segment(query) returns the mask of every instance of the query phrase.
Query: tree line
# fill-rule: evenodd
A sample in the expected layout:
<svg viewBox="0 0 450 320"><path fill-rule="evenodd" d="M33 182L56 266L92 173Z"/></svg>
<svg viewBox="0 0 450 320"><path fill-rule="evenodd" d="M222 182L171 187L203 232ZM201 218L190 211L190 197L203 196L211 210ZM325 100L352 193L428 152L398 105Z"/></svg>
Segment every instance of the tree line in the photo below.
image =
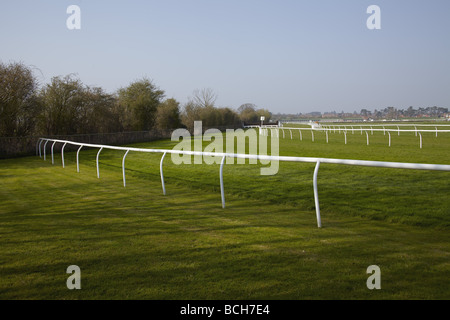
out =
<svg viewBox="0 0 450 320"><path fill-rule="evenodd" d="M130 131L145 131L155 129L193 128L194 121L203 121L203 127L212 127L239 126L244 122L256 122L263 114L269 121L271 114L267 109L258 109L254 104L245 104L236 109L216 106L217 95L210 89L195 90L192 97L183 105L175 99L165 97L165 92L147 78L137 80L113 93L108 93L102 87L87 86L73 74L53 77L50 82L41 86L34 74L32 68L22 63L14 62L7 64L0 62L0 136L7 137L34 135L63 135L93 133L106 133Z"/></svg>

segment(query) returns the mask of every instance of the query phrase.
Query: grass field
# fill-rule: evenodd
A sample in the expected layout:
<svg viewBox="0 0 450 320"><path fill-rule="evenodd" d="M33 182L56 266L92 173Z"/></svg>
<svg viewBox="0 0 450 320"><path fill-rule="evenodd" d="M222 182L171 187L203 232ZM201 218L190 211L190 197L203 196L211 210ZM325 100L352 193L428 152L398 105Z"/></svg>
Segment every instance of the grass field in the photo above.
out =
<svg viewBox="0 0 450 320"><path fill-rule="evenodd" d="M312 184L314 164L281 163L278 175L259 176L259 165L225 165L224 182L227 208L221 209L219 181L219 165L173 165L168 155L164 165L167 196L162 195L159 167L160 154L129 153L126 161L127 187L123 188L121 166L123 151L103 150L100 156L100 180L96 176L95 158L98 150L91 149L80 152L80 173L76 173L75 152L66 152L66 169L61 168L60 153L55 154L55 165L36 157L0 160L0 298L7 299L450 299L450 293L450 203L450 172L441 172L372 168L322 164L319 173L319 191L323 228L317 229ZM343 134L330 134L328 144L323 133L315 132L315 141L305 132L301 142L298 133L280 140L280 155L446 164L450 164L450 134L424 133L424 149L419 149L418 138L413 134L392 135L392 147L387 146L387 136L379 132L370 137L370 145L366 146L366 136L356 131L347 135L348 143L344 145ZM82 290L68 290L66 269L70 264L81 267ZM381 290L368 290L366 268L377 264L381 270ZM133 146L171 149L176 142L158 141Z"/></svg>

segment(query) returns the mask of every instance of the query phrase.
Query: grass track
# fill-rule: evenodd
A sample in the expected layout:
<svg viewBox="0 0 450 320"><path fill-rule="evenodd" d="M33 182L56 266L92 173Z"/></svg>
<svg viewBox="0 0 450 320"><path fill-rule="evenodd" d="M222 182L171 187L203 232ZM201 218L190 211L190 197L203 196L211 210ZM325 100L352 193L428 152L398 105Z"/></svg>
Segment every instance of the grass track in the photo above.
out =
<svg viewBox="0 0 450 320"><path fill-rule="evenodd" d="M66 169L62 169L58 157L55 166L34 157L0 161L0 299L328 299L449 299L450 243L447 199L449 174L366 168L324 166L318 175L324 228L317 230L312 195L312 165L281 166L279 176L259 177L258 166L227 166L225 170L226 210L221 209L218 182L218 166L176 166L167 161L165 171L168 196L162 195L159 177L159 156L130 153L127 159L127 188L123 188L120 166L122 154L105 150L101 155L101 180L96 179L95 150L81 152L81 172L77 174L72 152L67 154ZM375 160L410 161L413 153L418 162L446 163L441 160L449 152L426 147L429 154L421 153L404 141L406 147L385 151L382 134L374 138L374 144L365 149L355 141L348 145L328 144L318 134L314 143L305 140L294 147L291 139L281 140L281 155L327 156ZM372 291L366 288L366 268L373 264L380 266L382 274L382 290ZM71 263L80 266L82 273L82 290L67 290L65 283L69 275L64 272ZM144 145L170 147L174 143L162 141ZM442 137L439 146L449 142Z"/></svg>

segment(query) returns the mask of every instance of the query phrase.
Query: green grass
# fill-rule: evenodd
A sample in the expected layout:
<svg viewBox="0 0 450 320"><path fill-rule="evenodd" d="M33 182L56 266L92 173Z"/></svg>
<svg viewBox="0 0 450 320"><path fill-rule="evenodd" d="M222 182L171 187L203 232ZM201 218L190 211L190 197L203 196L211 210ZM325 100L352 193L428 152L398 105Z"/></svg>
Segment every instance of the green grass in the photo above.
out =
<svg viewBox="0 0 450 320"><path fill-rule="evenodd" d="M164 165L167 195L163 197L159 173L160 154L129 153L126 160L127 188L122 185L121 161L124 152L103 150L100 156L100 180L96 176L95 158L97 150L85 150L80 153L80 173L76 173L75 152L66 152L66 169L61 168L60 154L56 154L55 163L34 157L0 161L0 298L5 299L449 299L450 246L449 241L450 213L448 201L450 173L342 166L322 164L319 173L319 191L323 228L317 229L312 188L313 164L282 163L276 176L259 176L259 165L226 165L224 171L226 209L221 208L218 165L174 165L167 156ZM380 132L371 137L371 146L365 146L365 137L356 132L348 135L348 144L344 145L342 134L332 134L327 145L324 133L316 133L314 143L306 132L301 142L297 133L280 140L280 155L286 155L449 164L450 140L443 134L436 138L432 134L424 135L424 149L419 149L415 134L392 136L392 147L387 147L387 137ZM65 269L73 263L81 268L82 290L67 290ZM368 290L366 268L374 264L380 266L382 290ZM135 146L171 148L175 142L159 141Z"/></svg>

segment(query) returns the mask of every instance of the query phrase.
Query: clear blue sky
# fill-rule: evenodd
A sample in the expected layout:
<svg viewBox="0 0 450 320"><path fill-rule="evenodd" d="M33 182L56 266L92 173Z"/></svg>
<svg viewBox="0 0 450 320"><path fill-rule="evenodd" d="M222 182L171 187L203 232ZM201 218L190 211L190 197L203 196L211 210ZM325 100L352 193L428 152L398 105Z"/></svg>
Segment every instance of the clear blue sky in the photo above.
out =
<svg viewBox="0 0 450 320"><path fill-rule="evenodd" d="M372 109L393 106L399 108L437 106L450 107L450 0L390 0L321 0L309 1L291 0L162 0L156 1L56 0L2 1L0 7L0 60L5 63L19 61L39 68L42 73L36 73L41 83L48 83L53 76L75 73L87 85L101 86L110 93L138 78L148 77L169 96L185 103L195 89L212 88L218 96L217 105L237 108L244 103L253 103L272 112L292 113L318 111L358 111L363 108ZM67 8L71 3L81 7L81 30L70 30L66 28ZM366 27L367 7L374 4L381 8L381 30L370 30Z"/></svg>

